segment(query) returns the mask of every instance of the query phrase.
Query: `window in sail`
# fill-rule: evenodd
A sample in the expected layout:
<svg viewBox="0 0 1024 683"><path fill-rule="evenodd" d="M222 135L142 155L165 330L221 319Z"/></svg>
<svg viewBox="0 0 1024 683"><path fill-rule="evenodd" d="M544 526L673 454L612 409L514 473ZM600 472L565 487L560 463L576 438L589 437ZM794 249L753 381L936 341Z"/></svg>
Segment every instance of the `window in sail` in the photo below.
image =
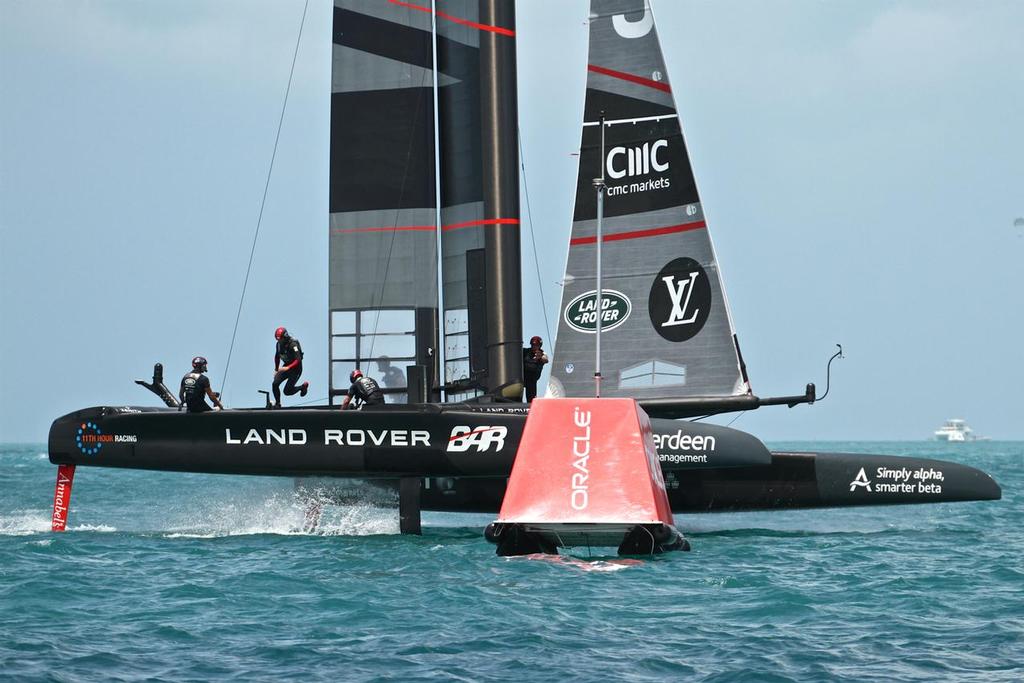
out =
<svg viewBox="0 0 1024 683"><path fill-rule="evenodd" d="M445 383L449 385L464 383L470 380L469 336L468 315L468 309L450 309L445 311L444 320L445 370ZM461 401L476 397L482 393L478 389L468 389L461 391L446 391L446 400L451 401Z"/></svg>
<svg viewBox="0 0 1024 683"><path fill-rule="evenodd" d="M686 366L674 364L659 360L654 360L625 368L620 371L619 388L634 388L676 386L686 385Z"/></svg>
<svg viewBox="0 0 1024 683"><path fill-rule="evenodd" d="M350 310L336 310L331 312L330 327L331 345L330 384L335 395L349 389L349 373L357 367L366 375L375 379L384 391L388 403L407 403L407 366L415 363L416 354L415 337L415 311L410 309Z"/></svg>

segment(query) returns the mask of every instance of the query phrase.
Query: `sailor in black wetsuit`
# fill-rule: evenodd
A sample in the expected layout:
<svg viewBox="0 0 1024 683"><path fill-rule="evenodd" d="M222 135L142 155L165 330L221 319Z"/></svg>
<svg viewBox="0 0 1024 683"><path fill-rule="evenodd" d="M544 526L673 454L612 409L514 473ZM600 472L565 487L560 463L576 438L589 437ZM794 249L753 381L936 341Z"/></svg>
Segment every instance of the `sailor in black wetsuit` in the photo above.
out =
<svg viewBox="0 0 1024 683"><path fill-rule="evenodd" d="M302 373L302 363L303 353L299 341L289 335L287 330L283 327L278 327L275 332L275 337L277 341L275 356L275 371L272 388L275 401L273 408L281 408L281 395L280 384L285 381L284 394L289 396L299 393L302 397L306 396L309 385L308 381L297 387L296 382Z"/></svg>
<svg viewBox="0 0 1024 683"><path fill-rule="evenodd" d="M218 397L212 390L209 379L203 373L207 372L207 361L204 357L198 356L193 358L192 363L193 371L185 375L182 379L179 392L179 400L186 410L193 413L204 412L212 410L205 400L208 395L218 409L224 409Z"/></svg>
<svg viewBox="0 0 1024 683"><path fill-rule="evenodd" d="M530 347L523 349L523 366L526 401L531 403L537 392L537 384L542 372L544 364L548 363L548 358L542 348L542 339L538 336L533 336L530 341Z"/></svg>
<svg viewBox="0 0 1024 683"><path fill-rule="evenodd" d="M351 385L342 405L342 410L359 407L359 405L380 405L385 403L384 395L376 381L369 377L364 376L358 368L349 373Z"/></svg>

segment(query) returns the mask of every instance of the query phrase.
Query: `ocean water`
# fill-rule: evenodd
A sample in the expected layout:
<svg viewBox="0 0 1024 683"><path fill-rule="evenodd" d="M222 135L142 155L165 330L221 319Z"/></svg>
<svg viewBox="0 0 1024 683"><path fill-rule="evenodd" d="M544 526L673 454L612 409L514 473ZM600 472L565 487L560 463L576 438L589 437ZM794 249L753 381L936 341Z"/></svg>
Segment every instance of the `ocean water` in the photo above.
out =
<svg viewBox="0 0 1024 683"><path fill-rule="evenodd" d="M1003 487L1003 500L993 502L786 512L676 516L694 550L634 561L589 556L585 550L557 559L498 558L481 533L490 516L427 514L423 537L400 537L395 513L365 504L330 510L317 534L301 534L302 510L294 501L292 480L78 468L67 534L48 532L56 470L40 445L0 445L0 680L440 680L935 681L1024 681L1024 443L898 443L769 444L774 447L923 455L973 464L991 473Z"/></svg>

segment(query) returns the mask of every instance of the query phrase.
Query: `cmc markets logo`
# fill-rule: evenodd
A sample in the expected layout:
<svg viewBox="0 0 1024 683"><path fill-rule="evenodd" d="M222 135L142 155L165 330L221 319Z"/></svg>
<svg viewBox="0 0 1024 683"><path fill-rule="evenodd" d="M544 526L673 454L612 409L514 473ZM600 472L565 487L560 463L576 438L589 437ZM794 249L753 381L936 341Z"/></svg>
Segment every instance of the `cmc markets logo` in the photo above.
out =
<svg viewBox="0 0 1024 683"><path fill-rule="evenodd" d="M490 451L493 446L495 450L501 450L504 446L505 439L507 435L507 427L503 426L456 426L452 430L447 448L447 452L466 452L474 448L478 452Z"/></svg>
<svg viewBox="0 0 1024 683"><path fill-rule="evenodd" d="M596 290L591 290L576 297L566 306L563 317L566 323L575 330L586 333L595 333L598 319L596 296ZM609 331L623 324L629 316L631 311L631 302L625 294L614 290L602 289L601 316L602 331Z"/></svg>
<svg viewBox="0 0 1024 683"><path fill-rule="evenodd" d="M663 161L658 152L667 149L669 142L665 139L660 139L652 143L645 143L641 146L633 147L616 146L607 153L606 164L607 172L610 177L617 180L628 176L631 177L649 174L652 170L660 173L669 170L669 161Z"/></svg>
<svg viewBox="0 0 1024 683"><path fill-rule="evenodd" d="M711 305L711 288L707 273L695 260L685 257L673 260L663 267L652 282L649 298L649 313L652 325L659 335L669 341L678 342L689 340L700 332L707 320Z"/></svg>

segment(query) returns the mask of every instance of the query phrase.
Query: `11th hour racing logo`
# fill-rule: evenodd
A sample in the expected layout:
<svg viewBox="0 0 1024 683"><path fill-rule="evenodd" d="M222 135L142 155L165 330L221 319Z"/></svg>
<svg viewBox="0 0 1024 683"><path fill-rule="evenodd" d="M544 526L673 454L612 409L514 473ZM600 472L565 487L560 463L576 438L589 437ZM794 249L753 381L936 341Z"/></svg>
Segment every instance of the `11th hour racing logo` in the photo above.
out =
<svg viewBox="0 0 1024 683"><path fill-rule="evenodd" d="M138 440L136 435L124 434L104 434L95 422L88 421L80 424L77 430L75 439L77 448L85 455L95 455L100 452L104 444L111 443L136 443Z"/></svg>
<svg viewBox="0 0 1024 683"><path fill-rule="evenodd" d="M659 335L669 341L680 342L690 339L698 334L706 322L711 308L711 288L707 273L695 260L684 257L675 259L664 266L652 282L649 298L649 313L652 325Z"/></svg>

